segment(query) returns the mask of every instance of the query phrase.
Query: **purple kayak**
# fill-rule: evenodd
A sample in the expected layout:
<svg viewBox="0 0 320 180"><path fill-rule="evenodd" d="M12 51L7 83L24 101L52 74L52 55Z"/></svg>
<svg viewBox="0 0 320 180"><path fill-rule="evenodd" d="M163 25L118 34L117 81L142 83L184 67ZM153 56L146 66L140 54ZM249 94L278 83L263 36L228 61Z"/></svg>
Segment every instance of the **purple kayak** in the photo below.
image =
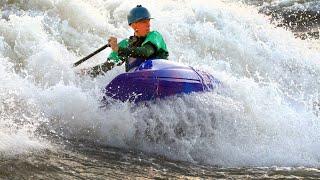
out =
<svg viewBox="0 0 320 180"><path fill-rule="evenodd" d="M129 72L121 74L115 78L106 86L105 91L106 89L105 95L114 99L122 101L138 102L151 100L179 94L187 94L193 92L201 92L210 91L216 88L221 82L211 75L207 73L193 69L192 67L187 66L168 60L156 59L154 60L147 60L139 66L134 68Z"/></svg>

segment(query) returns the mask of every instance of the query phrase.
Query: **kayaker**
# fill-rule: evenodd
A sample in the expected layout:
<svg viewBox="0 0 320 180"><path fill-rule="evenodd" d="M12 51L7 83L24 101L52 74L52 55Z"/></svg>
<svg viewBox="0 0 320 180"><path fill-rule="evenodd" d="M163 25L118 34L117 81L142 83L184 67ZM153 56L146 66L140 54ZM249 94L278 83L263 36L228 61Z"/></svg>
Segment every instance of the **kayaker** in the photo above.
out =
<svg viewBox="0 0 320 180"><path fill-rule="evenodd" d="M90 69L87 73L94 77L107 71L111 69L117 65L121 65L125 63L126 72L127 72L134 67L139 66L143 62L148 59L167 59L169 54L167 49L166 44L162 36L159 32L155 31L150 31L150 22L151 16L148 10L140 5L138 5L131 10L127 17L128 23L130 27L134 30L134 36L130 36L128 39L124 39L119 44L116 37L109 37L108 41L112 49L112 51L108 58L106 62L96 66Z"/></svg>

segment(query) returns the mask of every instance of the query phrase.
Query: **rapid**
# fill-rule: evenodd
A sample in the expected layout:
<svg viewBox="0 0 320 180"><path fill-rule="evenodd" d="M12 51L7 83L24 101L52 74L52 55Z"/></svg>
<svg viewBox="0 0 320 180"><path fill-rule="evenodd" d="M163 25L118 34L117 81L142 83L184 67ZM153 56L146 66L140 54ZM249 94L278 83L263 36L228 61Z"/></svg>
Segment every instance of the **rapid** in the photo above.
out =
<svg viewBox="0 0 320 180"><path fill-rule="evenodd" d="M297 167L320 168L320 96L320 41L315 39L303 40L296 38L292 32L270 23L270 17L259 13L258 8L235 1L209 0L186 1L182 0L175 1L167 0L158 1L78 0L0 0L0 122L0 152L2 161L9 161L16 158L23 162L25 157L57 157L56 153L66 153L89 146L98 154L116 147L126 156L126 151L144 153L148 157L164 157L168 162L175 161L214 167L232 168L249 167ZM148 8L154 18L151 27L162 34L167 44L171 60L211 73L222 82L223 86L212 92L170 97L166 99L137 104L115 102L105 107L102 103L103 89L113 78L124 71L124 66L117 67L94 79L76 74L83 68L88 68L105 61L111 49L103 51L76 68L71 67L73 63L107 43L108 36L115 36L121 39L128 37L133 33L127 24L127 12L138 3ZM133 154L133 158L139 157Z"/></svg>

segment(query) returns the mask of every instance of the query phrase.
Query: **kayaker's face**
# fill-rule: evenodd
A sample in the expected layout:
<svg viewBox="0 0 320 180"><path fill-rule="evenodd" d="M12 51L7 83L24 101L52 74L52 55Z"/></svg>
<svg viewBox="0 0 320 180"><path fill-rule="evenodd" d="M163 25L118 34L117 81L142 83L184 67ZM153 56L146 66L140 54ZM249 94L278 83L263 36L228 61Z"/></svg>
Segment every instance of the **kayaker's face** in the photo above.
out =
<svg viewBox="0 0 320 180"><path fill-rule="evenodd" d="M135 33L135 35L139 37L143 37L147 35L150 31L150 21L148 18L147 20L143 20L133 23L130 25L133 29Z"/></svg>

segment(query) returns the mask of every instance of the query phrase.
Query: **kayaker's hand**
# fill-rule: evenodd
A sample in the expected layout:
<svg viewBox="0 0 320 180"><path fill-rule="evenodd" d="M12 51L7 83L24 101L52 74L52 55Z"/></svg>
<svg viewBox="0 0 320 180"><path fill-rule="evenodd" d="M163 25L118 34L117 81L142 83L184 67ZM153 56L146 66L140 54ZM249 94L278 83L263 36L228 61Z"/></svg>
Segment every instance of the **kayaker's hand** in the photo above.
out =
<svg viewBox="0 0 320 180"><path fill-rule="evenodd" d="M89 69L81 69L77 71L76 74L80 75L81 76L87 75L89 73Z"/></svg>
<svg viewBox="0 0 320 180"><path fill-rule="evenodd" d="M110 46L114 52L118 52L119 46L118 48L117 38L115 37L110 37L108 40L108 44L109 42Z"/></svg>

